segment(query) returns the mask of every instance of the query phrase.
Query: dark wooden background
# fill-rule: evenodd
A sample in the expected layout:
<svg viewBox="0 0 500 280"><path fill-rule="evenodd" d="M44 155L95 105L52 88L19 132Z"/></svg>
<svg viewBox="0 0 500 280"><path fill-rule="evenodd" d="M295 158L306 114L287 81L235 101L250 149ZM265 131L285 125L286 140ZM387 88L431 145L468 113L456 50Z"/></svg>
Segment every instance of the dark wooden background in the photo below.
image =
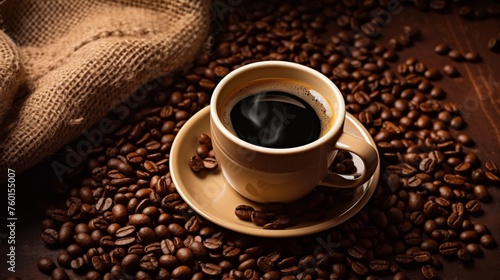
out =
<svg viewBox="0 0 500 280"><path fill-rule="evenodd" d="M382 32L382 40L391 38L391 34L401 34L402 26L409 24L418 27L421 33L421 39L415 42L414 46L406 49L400 53L400 61L412 56L416 57L426 65L440 68L447 63L455 65L461 74L458 78L446 78L434 83L443 87L448 94L446 100L455 102L461 109L468 126L463 131L472 136L476 144L472 149L483 162L492 160L500 164L500 53L494 53L487 48L488 39L500 33L500 18L474 21L466 21L455 13L422 12L412 7L404 7L402 12L392 17ZM48 279L49 277L39 272L36 266L37 260L42 256L48 256L54 260L59 252L45 247L40 239L40 225L45 209L64 203L65 198L49 191L49 179L52 175L47 163L42 163L26 173L17 176L16 197L16 273L12 274L7 271L6 256L6 229L3 225L0 230L0 278L4 279L9 275L15 275L24 279ZM476 259L473 266L467 268L458 261L444 261L444 269L439 272L440 279L500 279L500 248L485 251L484 257ZM500 243L500 188L490 186L489 190L493 198L490 203L483 204L484 215L474 219L488 225L494 238ZM434 53L434 46L439 43L444 43L463 52L475 50L482 56L482 62L478 63L455 62L445 56L440 56ZM412 279L421 279L421 274L417 270L407 272ZM3 206L0 217L4 217L6 210ZM6 198L2 198L2 205L5 205ZM6 219L2 218L2 223L7 224ZM4 190L2 197L7 194Z"/></svg>

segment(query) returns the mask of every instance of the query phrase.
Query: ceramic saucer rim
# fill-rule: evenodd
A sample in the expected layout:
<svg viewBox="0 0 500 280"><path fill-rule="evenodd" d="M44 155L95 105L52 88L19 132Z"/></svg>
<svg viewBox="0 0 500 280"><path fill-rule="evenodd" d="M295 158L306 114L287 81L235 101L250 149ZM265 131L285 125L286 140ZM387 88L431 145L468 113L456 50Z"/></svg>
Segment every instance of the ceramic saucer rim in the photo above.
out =
<svg viewBox="0 0 500 280"><path fill-rule="evenodd" d="M249 222L244 222L245 226L211 215L202 209L195 199L191 200L191 196L184 192L183 180L177 177L176 170L179 168L185 168L189 169L187 163L179 159L180 163L176 162L178 157L176 151L180 149L179 147L189 142L181 139L189 135L189 134L198 121L208 121L203 118L209 118L209 113L210 107L206 106L190 118L184 125L178 133L171 147L170 170L170 174L179 194L183 199L194 211L213 223L230 230L253 236L277 238L302 236L317 233L334 227L346 221L360 211L368 202L372 196L377 186L380 174L380 159L375 172L368 182L362 185L368 184L355 202L338 216L332 219L321 219L316 223L303 227L292 227L279 230L269 230L258 227ZM359 130L360 130L364 137L368 135L368 140L374 146L376 145L367 130L350 114L346 112L346 122L348 121ZM223 176L221 171L216 174L209 174L206 176ZM209 125L204 133L210 134L210 129ZM246 199L241 197L242 202L239 204L245 204ZM184 163L186 167L176 166ZM190 155L182 155L188 159ZM236 193L232 188L230 191ZM192 170L188 170L190 174ZM227 179L223 178L224 182Z"/></svg>

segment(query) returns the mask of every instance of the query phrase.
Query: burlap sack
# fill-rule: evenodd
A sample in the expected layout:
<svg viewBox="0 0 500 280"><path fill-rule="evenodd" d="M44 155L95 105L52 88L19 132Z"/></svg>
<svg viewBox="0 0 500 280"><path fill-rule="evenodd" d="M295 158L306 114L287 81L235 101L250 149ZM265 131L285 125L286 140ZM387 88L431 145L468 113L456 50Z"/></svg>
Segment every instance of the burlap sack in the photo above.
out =
<svg viewBox="0 0 500 280"><path fill-rule="evenodd" d="M101 118L111 109L129 96L144 83L164 74L172 72L192 60L208 34L210 19L210 1L205 0L8 0L0 5L0 56L0 171L10 167L21 172L58 150Z"/></svg>

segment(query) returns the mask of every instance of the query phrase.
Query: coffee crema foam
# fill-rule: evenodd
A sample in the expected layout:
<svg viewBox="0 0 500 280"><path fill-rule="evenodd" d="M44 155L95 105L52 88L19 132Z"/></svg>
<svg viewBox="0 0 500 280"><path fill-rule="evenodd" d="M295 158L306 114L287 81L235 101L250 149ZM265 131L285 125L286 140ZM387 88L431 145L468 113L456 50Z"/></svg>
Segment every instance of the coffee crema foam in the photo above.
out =
<svg viewBox="0 0 500 280"><path fill-rule="evenodd" d="M311 87L305 84L291 79L279 78L265 78L246 83L236 89L231 93L230 97L225 100L222 107L223 109L219 116L223 124L232 134L237 135L231 121L231 111L238 102L250 96L269 91L280 91L289 93L307 102L314 110L320 120L321 128L320 137L322 137L330 128L333 122L334 115L330 104L321 94Z"/></svg>

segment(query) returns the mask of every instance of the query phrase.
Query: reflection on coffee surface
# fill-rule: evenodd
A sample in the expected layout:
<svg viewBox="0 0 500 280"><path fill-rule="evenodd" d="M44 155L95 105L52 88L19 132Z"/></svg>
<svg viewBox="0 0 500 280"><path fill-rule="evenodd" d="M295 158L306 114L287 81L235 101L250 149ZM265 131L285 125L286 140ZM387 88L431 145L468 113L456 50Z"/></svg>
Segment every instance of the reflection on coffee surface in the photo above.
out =
<svg viewBox="0 0 500 280"><path fill-rule="evenodd" d="M315 91L305 85L286 79L266 79L250 83L243 86L235 93L236 97L226 107L223 119L227 127L242 140L259 146L271 148L292 148L308 144L318 139L329 126L331 111L326 105L326 101Z"/></svg>

